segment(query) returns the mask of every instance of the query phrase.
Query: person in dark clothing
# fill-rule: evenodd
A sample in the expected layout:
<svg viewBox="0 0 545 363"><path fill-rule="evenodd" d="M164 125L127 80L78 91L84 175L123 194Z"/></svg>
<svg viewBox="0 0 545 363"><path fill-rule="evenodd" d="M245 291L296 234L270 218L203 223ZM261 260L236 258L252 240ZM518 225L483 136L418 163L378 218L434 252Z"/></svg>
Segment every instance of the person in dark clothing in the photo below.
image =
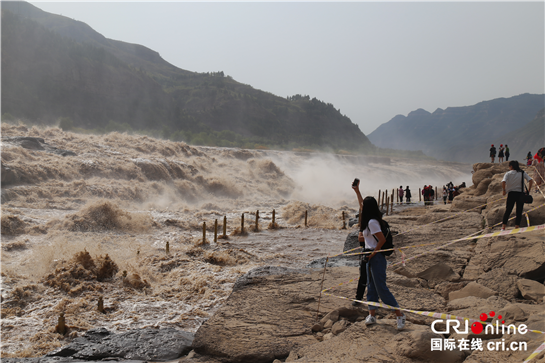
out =
<svg viewBox="0 0 545 363"><path fill-rule="evenodd" d="M503 144L500 144L500 146L498 156L498 162L501 163L503 162L504 154L504 149Z"/></svg>
<svg viewBox="0 0 545 363"><path fill-rule="evenodd" d="M510 151L508 146L506 143L505 148L505 155L506 161L509 161Z"/></svg>
<svg viewBox="0 0 545 363"><path fill-rule="evenodd" d="M360 265L359 270L359 274L360 272L355 299L362 301L364 297L365 292L367 285L367 265L364 258L365 255L360 255L360 259L359 263ZM359 306L363 304L353 300L352 305L355 306ZM360 245L364 251L365 247L364 243L360 242ZM360 207L360 215L361 217L362 210ZM353 190L356 187L352 186ZM357 186L359 188L359 181Z"/></svg>
<svg viewBox="0 0 545 363"><path fill-rule="evenodd" d="M490 150L491 163L494 163L495 155L496 157L496 149L492 143Z"/></svg>
<svg viewBox="0 0 545 363"><path fill-rule="evenodd" d="M452 203L452 202L454 198L454 194L455 190L454 187L450 187L452 188L449 188L448 193L449 191L448 200L449 204Z"/></svg>
<svg viewBox="0 0 545 363"><path fill-rule="evenodd" d="M407 186L405 190L405 193L406 203L410 203L411 201L411 192L409 188L409 186Z"/></svg>
<svg viewBox="0 0 545 363"><path fill-rule="evenodd" d="M360 266L359 271L360 273L357 287L356 296L356 300L358 300L362 301L364 296L367 285L367 265L364 259L364 255L360 255ZM354 306L358 306L363 305L357 301L353 301L352 304Z"/></svg>

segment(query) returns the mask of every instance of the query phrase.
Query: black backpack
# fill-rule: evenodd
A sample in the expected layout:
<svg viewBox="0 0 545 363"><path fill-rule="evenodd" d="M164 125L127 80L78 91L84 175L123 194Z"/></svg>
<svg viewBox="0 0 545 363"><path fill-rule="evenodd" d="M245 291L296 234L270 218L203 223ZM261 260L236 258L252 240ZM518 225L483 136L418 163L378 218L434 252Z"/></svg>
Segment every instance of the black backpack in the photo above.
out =
<svg viewBox="0 0 545 363"><path fill-rule="evenodd" d="M393 250L394 246L393 245L393 239L392 232L391 232L389 224L384 220L382 220L381 225L381 230L386 239L386 240L381 249L388 249L389 251L380 252L385 256L389 256L394 252ZM373 236L377 242L378 243L379 242L376 236L374 234Z"/></svg>

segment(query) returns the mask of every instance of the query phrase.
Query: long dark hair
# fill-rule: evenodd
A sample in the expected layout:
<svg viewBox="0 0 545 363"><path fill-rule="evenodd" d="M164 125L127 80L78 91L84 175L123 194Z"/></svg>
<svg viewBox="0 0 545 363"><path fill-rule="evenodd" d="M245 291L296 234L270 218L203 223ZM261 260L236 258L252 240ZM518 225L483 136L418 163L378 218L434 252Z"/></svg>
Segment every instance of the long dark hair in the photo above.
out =
<svg viewBox="0 0 545 363"><path fill-rule="evenodd" d="M375 198L371 196L367 196L363 201L363 206L361 214L361 225L360 230L362 231L367 228L370 220L375 218L382 226L382 213L379 209L378 204Z"/></svg>
<svg viewBox="0 0 545 363"><path fill-rule="evenodd" d="M508 165L514 168L512 169L518 172L522 172L522 169L521 171L520 166L517 160L511 160Z"/></svg>

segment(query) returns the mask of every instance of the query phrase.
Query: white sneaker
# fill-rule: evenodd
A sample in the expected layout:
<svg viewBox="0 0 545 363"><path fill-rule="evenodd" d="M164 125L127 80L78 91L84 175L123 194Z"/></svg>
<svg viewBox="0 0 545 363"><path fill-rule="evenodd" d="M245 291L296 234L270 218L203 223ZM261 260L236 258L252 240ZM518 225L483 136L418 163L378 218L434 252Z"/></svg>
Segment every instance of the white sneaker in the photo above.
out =
<svg viewBox="0 0 545 363"><path fill-rule="evenodd" d="M404 329L406 322L406 316L404 315L400 316L398 316L396 317L397 323L397 329L400 330Z"/></svg>
<svg viewBox="0 0 545 363"><path fill-rule="evenodd" d="M372 325L376 323L376 318L373 316L369 314L366 318L365 320L365 324L368 325Z"/></svg>

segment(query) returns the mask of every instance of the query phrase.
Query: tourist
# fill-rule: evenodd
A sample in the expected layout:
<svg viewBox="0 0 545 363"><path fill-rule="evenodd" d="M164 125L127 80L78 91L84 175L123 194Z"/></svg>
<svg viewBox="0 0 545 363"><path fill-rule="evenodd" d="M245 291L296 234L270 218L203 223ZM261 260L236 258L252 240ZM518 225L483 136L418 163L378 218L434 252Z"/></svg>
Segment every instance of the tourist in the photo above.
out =
<svg viewBox="0 0 545 363"><path fill-rule="evenodd" d="M409 186L407 186L405 190L405 193L406 203L410 203L411 201L411 192L409 188Z"/></svg>
<svg viewBox="0 0 545 363"><path fill-rule="evenodd" d="M429 200L431 203L429 204L433 204L434 198L435 200L435 193L433 188L430 184L429 186Z"/></svg>
<svg viewBox="0 0 545 363"><path fill-rule="evenodd" d="M545 152L544 148L542 148L538 150L538 151L534 156L532 164L531 164L534 169L533 172L534 170L533 176L532 176L536 183L536 187L538 187L544 183L545 179L545 167L544 162Z"/></svg>
<svg viewBox="0 0 545 363"><path fill-rule="evenodd" d="M492 143L490 150L491 163L494 163L495 155L496 157L496 149Z"/></svg>
<svg viewBox="0 0 545 363"><path fill-rule="evenodd" d="M386 270L387 264L385 256L381 253L377 253L386 241L385 237L381 230L382 216L375 198L370 196L363 199L359 190L359 186L353 186L357 196L361 212L361 219L360 232L358 236L358 240L365 243L365 249L374 251L367 258L367 273L368 277L367 290L367 301L379 303L379 298L385 304L395 307L399 307L398 303L386 285ZM377 307L369 305L369 314L365 321L365 325L371 325L376 323L376 311ZM397 317L397 329L400 330L405 327L406 317L400 310L394 310Z"/></svg>
<svg viewBox="0 0 545 363"><path fill-rule="evenodd" d="M448 202L449 204L452 203L453 199L454 199L454 195L455 189L454 187L450 187L448 190Z"/></svg>
<svg viewBox="0 0 545 363"><path fill-rule="evenodd" d="M507 144L505 146L505 155L506 161L509 161L510 151Z"/></svg>
<svg viewBox="0 0 545 363"><path fill-rule="evenodd" d="M524 202L523 198L524 194L523 185L523 178L529 182L529 189L531 190L534 181L525 173L520 168L518 161L514 160L509 162L509 171L504 176L502 180L502 187L504 197L507 193L506 209L503 218L501 230L505 230L506 225L513 208L516 203L516 207L515 228L520 228L520 224L522 217L523 208Z"/></svg>
<svg viewBox="0 0 545 363"><path fill-rule="evenodd" d="M429 191L427 186L425 184L422 190L422 193L424 201L424 204L427 205L427 202L429 198Z"/></svg>
<svg viewBox="0 0 545 363"><path fill-rule="evenodd" d="M504 149L503 144L500 144L500 146L498 156L498 162L501 163L503 162L504 154Z"/></svg>
<svg viewBox="0 0 545 363"><path fill-rule="evenodd" d="M398 195L400 203L403 203L404 191L402 186L400 186L400 188L398 190Z"/></svg>
<svg viewBox="0 0 545 363"><path fill-rule="evenodd" d="M447 200L448 194L447 189L444 185L443 189L443 193L442 195L445 206L447 204Z"/></svg>

